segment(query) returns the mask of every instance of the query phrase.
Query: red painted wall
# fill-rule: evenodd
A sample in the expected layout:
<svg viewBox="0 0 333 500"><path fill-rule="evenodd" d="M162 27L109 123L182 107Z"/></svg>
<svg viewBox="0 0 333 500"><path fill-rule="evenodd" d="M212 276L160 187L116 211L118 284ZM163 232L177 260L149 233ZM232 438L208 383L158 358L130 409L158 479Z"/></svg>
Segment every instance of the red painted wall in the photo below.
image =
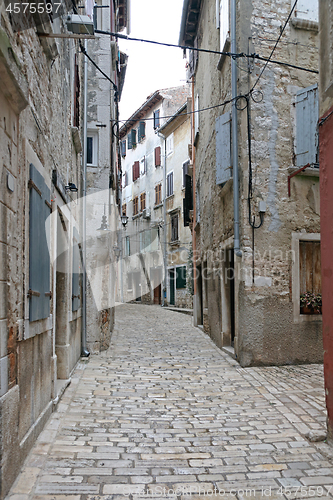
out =
<svg viewBox="0 0 333 500"><path fill-rule="evenodd" d="M323 305L322 309L323 329L324 361L325 388L326 396L326 403L328 414L328 437L333 440L333 115L327 116L333 111L332 107L322 118L319 122L319 152L320 174L320 195L321 199L320 203L321 215L321 255L322 277L322 291ZM321 123L324 117L328 117L325 122Z"/></svg>

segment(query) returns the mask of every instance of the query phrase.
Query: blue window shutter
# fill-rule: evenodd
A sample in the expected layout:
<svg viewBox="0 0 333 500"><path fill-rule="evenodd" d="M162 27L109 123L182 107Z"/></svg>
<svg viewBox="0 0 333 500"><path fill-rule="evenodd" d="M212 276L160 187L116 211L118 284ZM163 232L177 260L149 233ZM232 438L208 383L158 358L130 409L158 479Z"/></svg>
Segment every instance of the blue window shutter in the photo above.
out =
<svg viewBox="0 0 333 500"><path fill-rule="evenodd" d="M29 321L34 321L47 318L50 314L50 256L47 242L50 237L50 190L46 185L43 177L34 166L30 163L30 180L29 185L30 195L29 218L29 317Z"/></svg>
<svg viewBox="0 0 333 500"><path fill-rule="evenodd" d="M232 176L231 147L231 116L229 112L222 115L216 119L216 184L218 185L223 184L229 180Z"/></svg>
<svg viewBox="0 0 333 500"><path fill-rule="evenodd" d="M77 311L80 306L80 260L79 239L78 230L74 227L73 232L73 258L72 281L72 311Z"/></svg>
<svg viewBox="0 0 333 500"><path fill-rule="evenodd" d="M301 167L310 164L318 164L318 126L317 126L319 115L318 88L316 84L300 91L296 95L296 166Z"/></svg>

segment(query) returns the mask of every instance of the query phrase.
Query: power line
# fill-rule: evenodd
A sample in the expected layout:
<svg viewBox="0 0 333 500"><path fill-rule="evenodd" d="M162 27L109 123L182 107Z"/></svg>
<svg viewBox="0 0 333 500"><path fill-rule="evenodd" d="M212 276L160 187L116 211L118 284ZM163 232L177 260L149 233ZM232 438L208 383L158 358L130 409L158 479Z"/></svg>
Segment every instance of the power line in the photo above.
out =
<svg viewBox="0 0 333 500"><path fill-rule="evenodd" d="M255 83L252 87L250 91L250 95L251 94L258 83L268 64L270 62L274 52L284 32L287 25L296 6L298 0L295 0L295 1L291 10L285 22L283 27L280 32L280 34L277 40L276 41L274 46L269 57L266 62Z"/></svg>

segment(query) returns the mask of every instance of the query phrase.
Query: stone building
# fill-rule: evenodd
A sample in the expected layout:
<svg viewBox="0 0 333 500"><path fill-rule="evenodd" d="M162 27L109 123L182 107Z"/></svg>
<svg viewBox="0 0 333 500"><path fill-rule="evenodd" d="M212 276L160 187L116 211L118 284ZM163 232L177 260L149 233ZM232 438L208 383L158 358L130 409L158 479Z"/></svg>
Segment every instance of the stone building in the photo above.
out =
<svg viewBox="0 0 333 500"><path fill-rule="evenodd" d="M186 195L186 179L191 180L189 176L190 168L189 146L191 145L191 101L189 98L179 110L160 127L159 134L164 139L163 149L164 163L166 174L165 180L166 186L166 245L167 267L167 305L176 307L192 309L192 240L188 221L184 226L184 203ZM191 195L191 188L187 194Z"/></svg>
<svg viewBox="0 0 333 500"><path fill-rule="evenodd" d="M331 5L323 1L319 1L319 20L320 54L319 60L320 70L319 90L320 94L319 144L320 152L320 168L321 172L320 183L321 211L321 251L322 273L323 319L324 369L326 402L328 417L328 438L332 443L333 433L333 370L332 366L333 352L333 295L332 278L333 270L332 261L333 245L332 232L333 210L332 198L333 182L333 167L332 163L333 153L333 77L333 65L332 52L329 48L333 43L333 17Z"/></svg>
<svg viewBox="0 0 333 500"><path fill-rule="evenodd" d="M169 200L165 187L167 179L166 161L168 169L168 158L165 154L165 138L159 131L187 101L189 90L188 85L156 91L145 102L126 122L120 129L122 164L122 213L129 218L125 229L121 228L119 237L122 243L122 256L120 260L122 281L119 285L121 298L126 301L140 301L166 304L166 297L163 293L166 288L165 277L167 266L167 240L170 236L166 222L170 215L165 211L171 209L173 197L170 190ZM181 181L182 163L188 159L187 150L190 136L181 128L179 135L184 141L181 147L181 160L177 166L179 172L175 186L179 192L176 196L181 196ZM172 156L180 158L170 151L169 160ZM167 129L167 135L171 134L171 129ZM179 207L175 206L177 215ZM182 224L179 218L178 227Z"/></svg>
<svg viewBox="0 0 333 500"><path fill-rule="evenodd" d="M0 438L0 499L5 497L31 447L57 403L81 354L82 346L83 300L82 278L84 241L83 237L82 196L85 192L83 156L84 134L84 69L79 40L72 39L66 25L67 14L76 9L76 2L61 2L59 15L39 11L26 14L10 12L8 1L0 3L0 171L2 182L0 197ZM116 175L116 157L107 164ZM44 37L60 33L65 34L66 38ZM115 15L115 4L109 1L111 13ZM89 189L94 182L99 187L97 181L89 179ZM110 194L111 203L116 203L115 195Z"/></svg>
<svg viewBox="0 0 333 500"><path fill-rule="evenodd" d="M300 0L287 23L288 16L295 2L288 0L267 3L255 0L184 0L179 44L195 48L212 50L220 53L206 53L193 50L189 52L188 77L192 84L193 112L193 148L192 152L194 197L193 224L193 248L196 265L194 320L211 336L218 346L234 355L242 366L272 364L319 362L323 357L321 306L306 310L302 297L307 293L320 303L321 282L320 257L318 127L318 4L314 1ZM271 59L284 64L266 63L282 29L283 33ZM228 57L230 52L240 56L236 58Z"/></svg>

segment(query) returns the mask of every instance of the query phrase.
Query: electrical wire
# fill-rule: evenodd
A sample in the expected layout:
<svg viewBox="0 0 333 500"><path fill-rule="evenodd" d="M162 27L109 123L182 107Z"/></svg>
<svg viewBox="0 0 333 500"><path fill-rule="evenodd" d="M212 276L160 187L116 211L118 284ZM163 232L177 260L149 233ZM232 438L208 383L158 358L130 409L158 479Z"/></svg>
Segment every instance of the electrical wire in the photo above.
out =
<svg viewBox="0 0 333 500"><path fill-rule="evenodd" d="M260 80L269 62L270 62L274 52L282 36L289 21L296 6L298 0L295 0L295 1L291 10L286 20L278 38L276 41L274 46L269 57L266 62L266 63L260 73L255 83L252 87L250 91L251 94Z"/></svg>

